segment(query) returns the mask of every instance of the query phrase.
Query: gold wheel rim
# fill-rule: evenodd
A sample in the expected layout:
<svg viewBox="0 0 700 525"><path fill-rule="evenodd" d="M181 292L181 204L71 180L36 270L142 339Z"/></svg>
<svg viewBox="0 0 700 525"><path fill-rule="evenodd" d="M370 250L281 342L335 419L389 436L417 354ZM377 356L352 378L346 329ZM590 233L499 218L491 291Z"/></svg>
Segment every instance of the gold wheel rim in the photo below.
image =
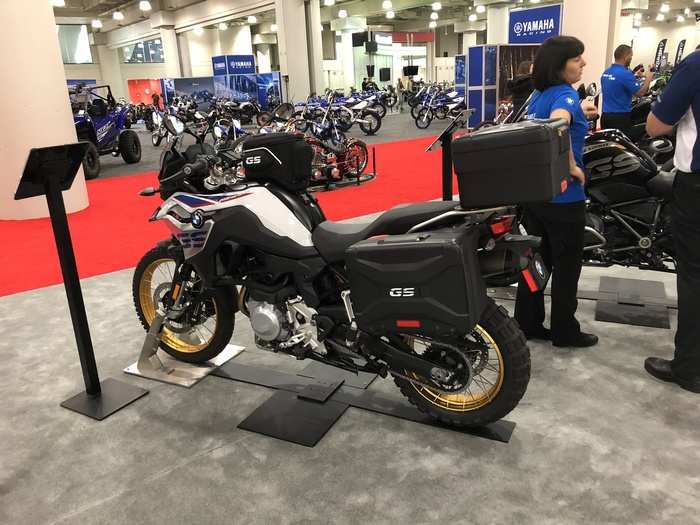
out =
<svg viewBox="0 0 700 525"><path fill-rule="evenodd" d="M139 298L142 312L147 323L150 326L155 318L157 309L154 295L153 282L154 275L159 268L165 264L175 264L174 259L162 258L154 261L149 264L142 275L139 285ZM179 352L186 353L195 353L200 351L210 344L216 332L216 323L213 330L199 331L200 334L210 332L210 336L203 342L197 344L182 338L181 335L164 326L161 335L161 341L171 348ZM214 317L218 325L218 313L216 310L216 303L214 303L215 314Z"/></svg>
<svg viewBox="0 0 700 525"><path fill-rule="evenodd" d="M474 375L474 379L465 392L450 394L435 391L419 384L411 383L414 389L424 398L431 403L445 410L456 412L468 412L478 410L491 403L499 393L504 379L504 369L503 358L499 347L489 333L478 324L473 331L488 347L488 361L482 373ZM486 370L491 371L492 380L487 379L481 375ZM407 374L419 379L416 374ZM412 345L413 340L408 341ZM493 365L497 364L497 368Z"/></svg>

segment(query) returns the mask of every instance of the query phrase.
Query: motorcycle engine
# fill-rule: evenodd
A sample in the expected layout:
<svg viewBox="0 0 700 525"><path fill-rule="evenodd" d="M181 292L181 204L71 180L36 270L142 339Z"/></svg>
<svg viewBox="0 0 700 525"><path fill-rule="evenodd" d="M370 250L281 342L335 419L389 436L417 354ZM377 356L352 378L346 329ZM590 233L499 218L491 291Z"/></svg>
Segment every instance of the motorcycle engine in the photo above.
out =
<svg viewBox="0 0 700 525"><path fill-rule="evenodd" d="M257 301L253 299L249 298L246 303L248 309L251 326L257 338L268 343L275 341L284 341L290 337L292 329L288 321L286 313L276 305L270 303Z"/></svg>

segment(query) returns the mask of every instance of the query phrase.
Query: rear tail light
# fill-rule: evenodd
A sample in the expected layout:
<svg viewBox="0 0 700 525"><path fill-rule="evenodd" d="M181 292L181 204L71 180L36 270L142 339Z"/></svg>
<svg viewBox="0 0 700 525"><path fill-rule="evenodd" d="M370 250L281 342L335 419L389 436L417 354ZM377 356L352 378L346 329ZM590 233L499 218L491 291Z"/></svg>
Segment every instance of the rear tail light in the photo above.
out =
<svg viewBox="0 0 700 525"><path fill-rule="evenodd" d="M396 323L397 328L414 328L418 329L421 328L421 324L420 320L397 320Z"/></svg>
<svg viewBox="0 0 700 525"><path fill-rule="evenodd" d="M500 236L507 233L511 232L515 218L514 214L506 216L500 217L498 221L493 223L490 225L491 231L494 236Z"/></svg>
<svg viewBox="0 0 700 525"><path fill-rule="evenodd" d="M539 287L537 283L529 269L522 270L523 277L529 289L533 293L539 291Z"/></svg>

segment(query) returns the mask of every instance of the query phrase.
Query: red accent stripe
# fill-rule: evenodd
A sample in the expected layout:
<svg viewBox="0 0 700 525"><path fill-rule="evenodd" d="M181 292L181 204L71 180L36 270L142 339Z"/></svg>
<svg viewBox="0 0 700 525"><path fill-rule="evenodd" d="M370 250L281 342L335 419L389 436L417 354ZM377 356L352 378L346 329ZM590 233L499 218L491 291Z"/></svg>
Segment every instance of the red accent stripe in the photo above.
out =
<svg viewBox="0 0 700 525"><path fill-rule="evenodd" d="M568 188L568 181L565 179L561 181L561 193L564 193Z"/></svg>
<svg viewBox="0 0 700 525"><path fill-rule="evenodd" d="M522 271L522 274L529 288L532 293L539 291L539 288L534 278L529 270L530 269L526 269Z"/></svg>
<svg viewBox="0 0 700 525"><path fill-rule="evenodd" d="M421 328L421 322L418 320L397 320L396 323L397 328Z"/></svg>

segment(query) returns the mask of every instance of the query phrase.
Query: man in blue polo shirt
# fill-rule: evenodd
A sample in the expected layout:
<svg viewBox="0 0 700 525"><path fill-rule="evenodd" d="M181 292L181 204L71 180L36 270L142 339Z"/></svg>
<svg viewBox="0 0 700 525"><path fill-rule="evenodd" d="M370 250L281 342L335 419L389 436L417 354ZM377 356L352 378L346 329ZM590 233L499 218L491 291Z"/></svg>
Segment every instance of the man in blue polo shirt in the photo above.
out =
<svg viewBox="0 0 700 525"><path fill-rule="evenodd" d="M631 103L634 96L643 96L647 92L653 76L650 68L645 74L645 81L641 84L629 68L633 57L633 51L631 47L623 44L617 47L614 53L615 62L602 74L601 81L603 104L601 124L604 129L619 129L629 137L632 130L631 113Z"/></svg>
<svg viewBox="0 0 700 525"><path fill-rule="evenodd" d="M673 382L685 389L700 394L700 141L698 135L700 124L700 51L695 51L679 64L648 117L646 128L651 137L670 134L677 124L676 147L674 161L677 171L673 192L673 234L676 253L678 302L678 325L675 340L675 354L672 360L651 357L645 361L645 369L655 377L664 381Z"/></svg>

